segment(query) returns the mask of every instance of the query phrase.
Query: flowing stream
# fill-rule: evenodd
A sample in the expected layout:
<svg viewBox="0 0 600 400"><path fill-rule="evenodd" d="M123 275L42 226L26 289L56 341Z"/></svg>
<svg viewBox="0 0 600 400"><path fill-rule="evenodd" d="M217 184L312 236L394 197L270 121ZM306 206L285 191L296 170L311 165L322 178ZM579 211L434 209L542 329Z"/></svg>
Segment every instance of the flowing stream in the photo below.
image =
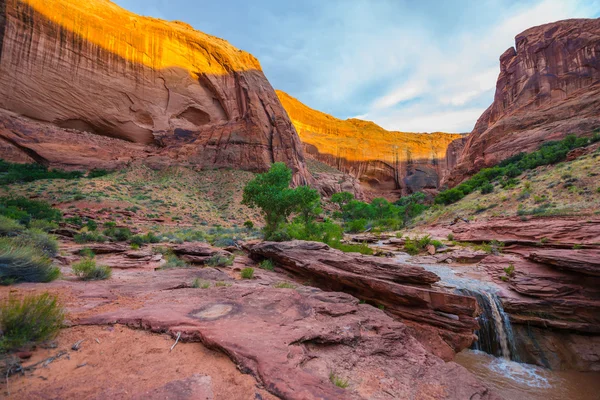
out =
<svg viewBox="0 0 600 400"><path fill-rule="evenodd" d="M483 312L479 318L480 330L476 332L479 339L472 348L457 354L455 361L466 368L488 385L501 397L508 400L568 400L572 399L583 400L600 400L600 374L571 371L554 371L530 364L520 363L520 358L516 348L512 327L508 316L504 311L501 300L498 295L500 288L492 282L484 280L485 273L481 273L481 281L474 266L454 267L442 264L417 264L441 277L439 285L462 294L475 297ZM404 253L399 253L395 256L398 261L405 262L411 257Z"/></svg>

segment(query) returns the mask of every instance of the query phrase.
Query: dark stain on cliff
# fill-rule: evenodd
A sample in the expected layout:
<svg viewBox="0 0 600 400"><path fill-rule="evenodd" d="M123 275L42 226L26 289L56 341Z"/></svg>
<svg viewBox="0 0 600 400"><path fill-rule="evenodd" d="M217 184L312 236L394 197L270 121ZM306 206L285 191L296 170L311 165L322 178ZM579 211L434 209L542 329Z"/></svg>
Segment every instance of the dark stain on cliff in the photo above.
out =
<svg viewBox="0 0 600 400"><path fill-rule="evenodd" d="M0 62L2 58L2 53L4 37L5 32L6 28L6 0L0 0Z"/></svg>

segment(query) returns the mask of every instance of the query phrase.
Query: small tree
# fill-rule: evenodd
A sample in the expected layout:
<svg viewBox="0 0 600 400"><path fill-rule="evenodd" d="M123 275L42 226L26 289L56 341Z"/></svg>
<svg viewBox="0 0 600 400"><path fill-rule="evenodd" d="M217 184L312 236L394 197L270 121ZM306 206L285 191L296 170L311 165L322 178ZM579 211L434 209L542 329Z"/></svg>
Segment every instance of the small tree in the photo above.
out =
<svg viewBox="0 0 600 400"><path fill-rule="evenodd" d="M332 203L336 203L339 207L341 209L347 204L351 201L354 200L354 196L352 193L346 192L341 192L333 194L330 199Z"/></svg>
<svg viewBox="0 0 600 400"><path fill-rule="evenodd" d="M290 215L295 212L299 213L303 221L314 219L314 215L319 212L319 195L315 190L305 186L294 189L289 188L292 178L292 171L283 163L279 162L273 164L268 172L258 175L245 186L242 203L252 208L256 207L260 208L266 223L264 230L265 238L269 239L281 226L287 222Z"/></svg>

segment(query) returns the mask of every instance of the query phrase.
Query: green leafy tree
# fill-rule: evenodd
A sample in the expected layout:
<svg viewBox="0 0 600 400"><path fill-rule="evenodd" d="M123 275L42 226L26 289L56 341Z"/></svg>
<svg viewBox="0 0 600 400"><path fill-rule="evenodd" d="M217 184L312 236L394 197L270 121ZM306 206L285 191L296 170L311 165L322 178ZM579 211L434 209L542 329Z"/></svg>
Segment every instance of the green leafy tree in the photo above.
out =
<svg viewBox="0 0 600 400"><path fill-rule="evenodd" d="M354 200L354 196L352 193L346 192L341 192L333 194L330 199L332 203L336 203L339 207L341 209L347 204L351 201Z"/></svg>
<svg viewBox="0 0 600 400"><path fill-rule="evenodd" d="M316 191L307 187L301 187L294 189L289 188L292 178L292 171L283 163L279 162L273 164L268 172L258 175L245 186L242 203L252 208L260 208L265 220L266 225L264 229L265 238L269 239L285 224L292 213L298 212L303 220L308 220L316 213L319 207L319 196Z"/></svg>

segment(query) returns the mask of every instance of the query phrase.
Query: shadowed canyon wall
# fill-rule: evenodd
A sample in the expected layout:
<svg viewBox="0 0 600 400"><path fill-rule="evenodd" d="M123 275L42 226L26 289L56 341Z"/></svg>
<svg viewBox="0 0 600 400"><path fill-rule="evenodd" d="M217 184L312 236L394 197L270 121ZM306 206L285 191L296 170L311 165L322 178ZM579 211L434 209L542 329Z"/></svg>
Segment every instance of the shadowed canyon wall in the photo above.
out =
<svg viewBox="0 0 600 400"><path fill-rule="evenodd" d="M224 40L196 31L184 23L163 21L133 14L106 0L73 1L65 0L0 0L0 152L15 159L29 157L48 165L72 168L115 168L139 160L157 165L188 165L203 168L231 167L264 172L272 162L283 161L294 170L296 184L310 180L305 164L301 144L293 126L261 69L259 62L251 55L235 48Z"/></svg>
<svg viewBox="0 0 600 400"><path fill-rule="evenodd" d="M371 122L357 119L340 120L324 113L312 109L282 91L276 91L284 107L298 132L308 157L313 157L359 179L366 188L388 191L399 190L402 195L425 189L436 189L444 172L446 163L445 159L447 146L454 140L462 137L461 135L436 132L431 134L421 133L390 132Z"/></svg>
<svg viewBox="0 0 600 400"><path fill-rule="evenodd" d="M600 128L600 19L571 19L534 27L516 36L516 46L510 48L501 55L499 75L493 104L480 117L468 138L457 165L444 181L452 187L482 168L491 166L517 153L536 150L542 143L551 140L559 140L568 134L591 135L593 130Z"/></svg>

